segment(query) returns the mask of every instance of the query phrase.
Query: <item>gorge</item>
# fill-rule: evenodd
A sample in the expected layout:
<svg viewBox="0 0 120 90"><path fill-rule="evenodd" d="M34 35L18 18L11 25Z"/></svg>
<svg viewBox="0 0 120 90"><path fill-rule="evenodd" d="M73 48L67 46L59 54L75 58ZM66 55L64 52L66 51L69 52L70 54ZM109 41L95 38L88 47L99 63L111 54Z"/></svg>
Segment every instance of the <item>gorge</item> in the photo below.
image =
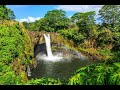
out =
<svg viewBox="0 0 120 90"><path fill-rule="evenodd" d="M45 5L43 9L43 5L27 5L23 7L15 5L0 5L0 85L120 85L120 5L100 5L101 8L94 8L99 6L86 5L91 8L84 6L79 5L77 8L81 11L72 13L71 17L68 16L70 13L64 9L60 10L58 8L53 10L49 8L54 6ZM67 5L68 9L71 10L70 8L75 8L71 5L71 6ZM99 13L95 10L94 12L92 8L99 9ZM97 13L101 18L95 18ZM29 17L26 19L27 16L38 16L36 17ZM45 15L43 11L47 11ZM88 11L83 9L89 9ZM92 9L92 11L89 10Z"/></svg>
<svg viewBox="0 0 120 90"><path fill-rule="evenodd" d="M63 45L64 46L58 47L57 45L56 51L52 52L50 38L50 34L46 35L47 34L43 34L45 42L45 44L40 44L42 45L47 48L44 49L44 51L48 52L46 54L44 53L40 53L43 51L39 52L36 56L36 60L38 61L37 67L34 69L32 71L31 76L32 74L31 78L35 78L48 77L54 78L59 79L57 78L61 79L61 80L70 78L70 77L74 72L74 71L80 67L82 67L86 65L89 65L94 63L96 63L91 60L87 59L85 56L80 53L70 49L70 48L67 47ZM35 50L40 50L44 47L39 47ZM67 54L63 54L61 53L65 53L66 50ZM52 45L52 46L56 47L53 45ZM60 50L61 49L63 50Z"/></svg>

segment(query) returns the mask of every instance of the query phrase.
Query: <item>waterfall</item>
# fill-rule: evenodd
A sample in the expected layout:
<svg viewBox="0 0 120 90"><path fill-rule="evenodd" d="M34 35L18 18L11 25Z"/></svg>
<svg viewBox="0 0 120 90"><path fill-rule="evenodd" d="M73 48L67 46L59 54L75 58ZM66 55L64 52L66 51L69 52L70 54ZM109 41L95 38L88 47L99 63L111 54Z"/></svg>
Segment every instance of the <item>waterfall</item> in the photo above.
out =
<svg viewBox="0 0 120 90"><path fill-rule="evenodd" d="M49 57L53 57L51 49L50 37L49 33L48 35L43 34L45 38L46 43L47 55Z"/></svg>
<svg viewBox="0 0 120 90"><path fill-rule="evenodd" d="M27 70L28 76L31 76L31 73L29 65L27 65Z"/></svg>
<svg viewBox="0 0 120 90"><path fill-rule="evenodd" d="M50 37L49 33L48 35L43 34L45 39L46 44L47 56L40 57L43 58L45 60L51 61L56 62L54 61L58 61L64 58L62 57L57 56L59 55L54 56L52 53L51 46Z"/></svg>

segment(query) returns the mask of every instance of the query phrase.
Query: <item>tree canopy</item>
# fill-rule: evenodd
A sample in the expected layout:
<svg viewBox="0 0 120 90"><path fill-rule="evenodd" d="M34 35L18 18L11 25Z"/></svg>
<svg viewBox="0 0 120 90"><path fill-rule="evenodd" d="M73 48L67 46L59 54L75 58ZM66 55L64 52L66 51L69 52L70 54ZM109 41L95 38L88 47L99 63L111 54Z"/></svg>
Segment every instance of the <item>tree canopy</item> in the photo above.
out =
<svg viewBox="0 0 120 90"><path fill-rule="evenodd" d="M0 5L0 20L5 20L3 19L7 20L11 20L15 19L15 17L14 12L10 9L5 6L7 5Z"/></svg>

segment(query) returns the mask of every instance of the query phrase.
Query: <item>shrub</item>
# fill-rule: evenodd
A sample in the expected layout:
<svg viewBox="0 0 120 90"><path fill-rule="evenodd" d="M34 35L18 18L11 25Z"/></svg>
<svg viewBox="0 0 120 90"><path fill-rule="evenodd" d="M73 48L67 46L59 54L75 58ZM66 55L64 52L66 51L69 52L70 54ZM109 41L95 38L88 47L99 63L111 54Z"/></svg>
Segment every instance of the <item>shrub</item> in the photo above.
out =
<svg viewBox="0 0 120 90"><path fill-rule="evenodd" d="M63 84L59 81L61 80L56 80L52 78L44 78L44 77L40 79L32 79L27 82L27 85L61 85Z"/></svg>

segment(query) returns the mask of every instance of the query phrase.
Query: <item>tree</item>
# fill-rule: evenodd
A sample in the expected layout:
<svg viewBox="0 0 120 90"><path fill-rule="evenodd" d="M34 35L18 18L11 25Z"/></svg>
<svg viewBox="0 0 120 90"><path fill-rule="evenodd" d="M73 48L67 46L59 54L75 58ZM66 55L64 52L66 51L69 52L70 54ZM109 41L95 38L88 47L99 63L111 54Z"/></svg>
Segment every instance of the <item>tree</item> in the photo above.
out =
<svg viewBox="0 0 120 90"><path fill-rule="evenodd" d="M94 20L95 22L94 18L95 12L93 11L89 12L81 13L76 13L71 17L71 21L75 23L76 23L79 28L79 31L77 32L81 33L87 37L91 36L90 35L91 29L92 31L94 24L95 26L95 24Z"/></svg>
<svg viewBox="0 0 120 90"><path fill-rule="evenodd" d="M5 6L7 5L0 5L0 20L5 20L3 19L7 20L11 20L15 19L15 17L14 12L10 9Z"/></svg>
<svg viewBox="0 0 120 90"><path fill-rule="evenodd" d="M97 33L99 33L97 39L96 37L97 45L98 46L105 47L103 46L108 45L112 44L113 40L113 36L111 31L109 29L105 28L104 28Z"/></svg>
<svg viewBox="0 0 120 90"><path fill-rule="evenodd" d="M114 28L115 28L117 24L117 27L120 27L118 25L120 22L120 5L104 5L99 11L99 15L102 17L100 17L102 21L105 26L108 25L110 26L108 27L112 27L109 29ZM117 30L117 29L116 28L116 30Z"/></svg>
<svg viewBox="0 0 120 90"><path fill-rule="evenodd" d="M53 11L48 11L45 15L44 19L42 23L42 24L46 24L45 25L46 28L44 29L49 29L49 31L57 31L58 30L67 28L68 24L69 24L69 20L65 15L65 11L61 10L51 10ZM46 22L44 22L44 21L45 21Z"/></svg>
<svg viewBox="0 0 120 90"><path fill-rule="evenodd" d="M12 20L16 18L15 17L14 12L10 9L8 9L8 20Z"/></svg>
<svg viewBox="0 0 120 90"><path fill-rule="evenodd" d="M113 41L114 47L113 48L117 50L119 50L120 48L119 49L120 45L120 38L119 40L120 36L120 5L105 5L100 9L99 14L101 17L100 17L102 21L103 25L104 26L108 28L108 29L112 31L113 35L114 43Z"/></svg>

